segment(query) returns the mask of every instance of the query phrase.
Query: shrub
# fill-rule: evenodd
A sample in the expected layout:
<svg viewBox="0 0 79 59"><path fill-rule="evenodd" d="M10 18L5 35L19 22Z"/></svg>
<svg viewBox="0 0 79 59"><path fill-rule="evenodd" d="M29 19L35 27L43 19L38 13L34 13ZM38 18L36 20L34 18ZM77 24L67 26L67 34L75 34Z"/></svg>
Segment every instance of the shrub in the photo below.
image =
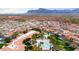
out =
<svg viewBox="0 0 79 59"><path fill-rule="evenodd" d="M10 37L8 37L4 39L4 43L8 43L11 42L12 38Z"/></svg>
<svg viewBox="0 0 79 59"><path fill-rule="evenodd" d="M4 45L5 44L0 44L0 50Z"/></svg>

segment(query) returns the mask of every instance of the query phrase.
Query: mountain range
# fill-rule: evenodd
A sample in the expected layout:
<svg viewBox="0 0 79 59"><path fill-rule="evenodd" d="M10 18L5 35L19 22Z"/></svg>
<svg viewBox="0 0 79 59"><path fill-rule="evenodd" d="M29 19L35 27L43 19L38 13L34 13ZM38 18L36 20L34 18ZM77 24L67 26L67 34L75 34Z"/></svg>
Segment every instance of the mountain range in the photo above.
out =
<svg viewBox="0 0 79 59"><path fill-rule="evenodd" d="M47 8L49 9L45 8L39 8L34 10L32 9L31 9L25 12L25 13L20 14L16 13L18 14L12 13L8 13L10 14L4 13L6 14L0 14L1 15L79 15L79 8L69 8L61 9L63 8L57 9L59 8L55 9L51 9Z"/></svg>
<svg viewBox="0 0 79 59"><path fill-rule="evenodd" d="M79 8L67 9L60 9L62 10L58 9L53 9L53 10L42 8L40 8L36 10L28 10L26 14L29 15L45 15L58 14L65 14L63 13L68 14L74 14L79 13Z"/></svg>

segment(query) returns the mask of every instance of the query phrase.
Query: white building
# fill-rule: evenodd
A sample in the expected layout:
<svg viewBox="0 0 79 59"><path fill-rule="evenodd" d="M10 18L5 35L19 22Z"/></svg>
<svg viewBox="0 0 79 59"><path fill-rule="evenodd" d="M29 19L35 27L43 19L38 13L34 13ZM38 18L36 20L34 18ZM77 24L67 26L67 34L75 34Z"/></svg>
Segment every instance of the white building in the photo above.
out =
<svg viewBox="0 0 79 59"><path fill-rule="evenodd" d="M36 43L37 46L42 48L42 50L50 50L53 46L53 44L52 46L49 39L42 39L44 40L40 39L35 40L37 41L37 45ZM42 43L41 44L41 42L42 42Z"/></svg>

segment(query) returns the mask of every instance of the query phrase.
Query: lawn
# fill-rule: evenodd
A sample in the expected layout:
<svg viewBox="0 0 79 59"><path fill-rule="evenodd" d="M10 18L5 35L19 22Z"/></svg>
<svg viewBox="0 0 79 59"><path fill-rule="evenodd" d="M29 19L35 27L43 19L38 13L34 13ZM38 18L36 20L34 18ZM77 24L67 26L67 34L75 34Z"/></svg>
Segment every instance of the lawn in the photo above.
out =
<svg viewBox="0 0 79 59"><path fill-rule="evenodd" d="M73 51L75 49L72 45L71 47L71 43L72 41L66 39L62 39L62 40L58 37L55 35L51 35L47 38L49 38L54 46L55 47L59 50L60 50Z"/></svg>
<svg viewBox="0 0 79 59"><path fill-rule="evenodd" d="M0 50L4 45L5 44L0 44Z"/></svg>

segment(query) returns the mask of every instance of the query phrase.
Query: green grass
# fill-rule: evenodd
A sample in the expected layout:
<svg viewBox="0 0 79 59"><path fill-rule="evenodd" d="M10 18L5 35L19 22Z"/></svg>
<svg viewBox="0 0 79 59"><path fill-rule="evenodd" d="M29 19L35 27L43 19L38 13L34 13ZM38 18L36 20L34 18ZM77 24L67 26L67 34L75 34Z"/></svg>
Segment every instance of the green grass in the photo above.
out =
<svg viewBox="0 0 79 59"><path fill-rule="evenodd" d="M58 36L54 35L50 35L48 38L50 39L55 48L57 48L59 50L64 50L69 51L73 51L75 48L71 46L71 42L73 42L67 39L63 39L61 40Z"/></svg>
<svg viewBox="0 0 79 59"><path fill-rule="evenodd" d="M0 44L0 50L4 45L5 44Z"/></svg>

